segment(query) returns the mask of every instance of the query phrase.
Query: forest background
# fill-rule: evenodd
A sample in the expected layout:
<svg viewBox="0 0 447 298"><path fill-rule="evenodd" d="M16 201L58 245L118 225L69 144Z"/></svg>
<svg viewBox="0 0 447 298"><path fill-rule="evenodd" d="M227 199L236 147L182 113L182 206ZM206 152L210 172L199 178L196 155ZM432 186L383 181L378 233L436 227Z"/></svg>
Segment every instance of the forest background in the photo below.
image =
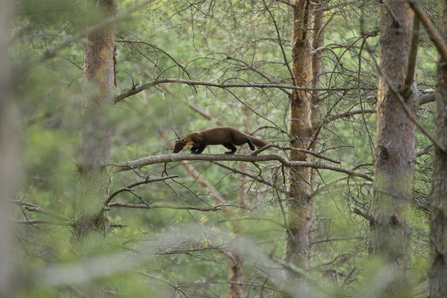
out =
<svg viewBox="0 0 447 298"><path fill-rule="evenodd" d="M1 89L0 161L2 165L0 231L0 297L101 297L105 296L152 297L442 297L447 286L447 267L444 261L447 238L443 236L447 177L442 172L446 162L447 128L443 72L445 45L436 32L445 33L441 3L405 1L188 1L36 0L11 2L2 0L0 9ZM251 153L246 145L234 155L225 155L222 146L209 146L202 155L171 154L175 138L216 126L231 126L273 144L269 148ZM415 10L421 21L413 25Z"/></svg>

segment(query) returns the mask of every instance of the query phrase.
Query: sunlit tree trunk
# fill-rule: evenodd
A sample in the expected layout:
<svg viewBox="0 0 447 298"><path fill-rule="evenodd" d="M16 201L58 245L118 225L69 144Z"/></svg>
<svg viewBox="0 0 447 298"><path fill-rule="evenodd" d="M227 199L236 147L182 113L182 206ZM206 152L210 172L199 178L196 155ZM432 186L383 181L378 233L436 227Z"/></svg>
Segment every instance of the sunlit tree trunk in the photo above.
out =
<svg viewBox="0 0 447 298"><path fill-rule="evenodd" d="M405 84L412 33L413 15L406 1L396 0L387 1L388 8L383 5L380 10L380 67L382 75L379 80L377 109L376 132L377 136L374 154L374 189L372 211L370 252L372 256L381 258L388 267L389 272L393 272L393 279L389 280L385 292L387 296L400 297L410 288L408 270L411 260L411 208L413 177L415 158L415 125L410 121L397 97L396 93L391 90L390 84L397 90L402 90ZM412 82L410 92L405 94L404 101L414 116L417 109L417 93L415 80Z"/></svg>
<svg viewBox="0 0 447 298"><path fill-rule="evenodd" d="M107 197L111 181L107 166L110 162L111 136L107 122L108 116L108 110L112 104L112 91L115 75L114 63L115 45L115 31L111 26L100 31L88 35L86 39L83 73L85 98L86 98L83 113L83 122L82 141L80 155L78 190L78 199L76 219L76 236L80 239L92 231L106 232L108 224L107 213L103 211L103 203ZM112 0L102 0L97 3L106 18L116 14L116 2Z"/></svg>
<svg viewBox="0 0 447 298"><path fill-rule="evenodd" d="M286 235L285 259L302 268L308 268L311 236L314 217L314 200L309 196L311 193L311 172L310 168L300 167L293 167L290 171L290 175L288 183L288 195L289 199L287 204L288 220ZM292 84L301 87L307 87L312 78L312 41L310 27L312 19L311 14L311 6L310 1L303 1L297 0L292 2L293 8L292 33L292 62L291 66L292 78ZM312 134L311 115L311 98L303 91L293 90L290 99L289 132L290 146L300 148L308 148ZM310 156L300 152L292 150L290 153L290 160L297 161L310 161Z"/></svg>
<svg viewBox="0 0 447 298"><path fill-rule="evenodd" d="M447 292L447 262L446 258L447 244L447 154L435 146L433 166L433 188L431 196L430 223L430 240L433 256L433 262L429 274L429 298L445 297ZM445 61L440 61L438 65L438 77L436 97L436 140L447 149L447 65ZM445 0L442 3L442 19L441 32L444 43L447 43L447 4Z"/></svg>

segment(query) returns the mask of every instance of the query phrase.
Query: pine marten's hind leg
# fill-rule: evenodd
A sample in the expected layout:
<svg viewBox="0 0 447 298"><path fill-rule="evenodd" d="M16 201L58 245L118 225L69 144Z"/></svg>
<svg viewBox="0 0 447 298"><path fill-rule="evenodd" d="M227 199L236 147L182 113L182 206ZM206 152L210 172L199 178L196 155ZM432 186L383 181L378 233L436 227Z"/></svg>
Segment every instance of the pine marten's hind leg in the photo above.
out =
<svg viewBox="0 0 447 298"><path fill-rule="evenodd" d="M226 152L224 153L227 154L233 154L235 153L237 149L234 145L230 143L225 143L227 144L223 144L224 147L232 151Z"/></svg>

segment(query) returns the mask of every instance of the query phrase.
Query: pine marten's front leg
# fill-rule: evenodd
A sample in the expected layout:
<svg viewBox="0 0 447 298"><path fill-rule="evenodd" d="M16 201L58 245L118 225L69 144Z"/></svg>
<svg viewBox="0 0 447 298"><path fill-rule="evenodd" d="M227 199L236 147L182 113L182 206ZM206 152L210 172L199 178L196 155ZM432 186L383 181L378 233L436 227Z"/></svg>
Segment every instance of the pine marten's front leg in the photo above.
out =
<svg viewBox="0 0 447 298"><path fill-rule="evenodd" d="M194 154L201 154L204 150L206 147L206 145L204 144L195 144L191 149L191 153ZM197 146L199 147L196 147ZM193 150L194 149L196 150Z"/></svg>

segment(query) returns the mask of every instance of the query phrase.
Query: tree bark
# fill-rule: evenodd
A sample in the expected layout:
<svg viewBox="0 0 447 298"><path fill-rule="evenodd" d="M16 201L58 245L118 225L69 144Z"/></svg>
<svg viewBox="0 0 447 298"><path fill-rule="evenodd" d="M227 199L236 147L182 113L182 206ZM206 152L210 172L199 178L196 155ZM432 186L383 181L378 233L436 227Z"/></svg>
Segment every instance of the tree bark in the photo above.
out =
<svg viewBox="0 0 447 298"><path fill-rule="evenodd" d="M15 297L15 291L20 282L14 276L14 262L11 261L11 255L12 251L10 235L10 228L12 215L9 201L14 197L16 179L19 172L17 154L17 131L14 131L15 126L13 116L14 113L12 96L13 92L12 68L9 53L10 34L9 30L12 17L12 2L7 0L0 0L0 88L1 92L0 101L0 298L4 298Z"/></svg>
<svg viewBox="0 0 447 298"><path fill-rule="evenodd" d="M408 268L411 262L411 208L413 177L415 158L415 126L406 114L396 95L392 90L390 86L400 90L404 87L412 34L413 14L406 1L392 0L380 8L380 25L381 33L380 38L381 76L379 80L376 127L377 138L374 153L374 189L372 209L370 252L372 256L381 257L395 274L394 279L390 280L384 294L391 297L401 296L410 290ZM414 79L410 91L404 99L412 114L415 115L417 110L417 91Z"/></svg>
<svg viewBox="0 0 447 298"><path fill-rule="evenodd" d="M314 201L311 195L311 169L306 167L292 167L290 171L288 186L288 220L286 236L285 259L290 262L304 269L308 268L311 237L313 226L314 212ZM312 41L309 29L312 20L311 13L310 1L304 1L296 0L291 2L294 7L293 11L292 30L292 64L291 68L293 85L303 87L308 85L312 78ZM304 91L298 90L293 90L290 99L289 132L290 142L290 146L300 148L308 149L312 135L311 114L311 100ZM309 155L303 153L292 149L290 152L290 160L297 161L310 161Z"/></svg>
<svg viewBox="0 0 447 298"><path fill-rule="evenodd" d="M447 203L447 153L435 146L433 166L433 180L432 178L433 187L431 197L430 222L430 239L433 258L432 264L429 273L429 298L445 297L447 290L447 263L446 259L447 243ZM447 149L447 65L441 59L438 64L436 103L436 114L435 119L437 140ZM442 3L442 15L441 34L445 44L447 41L447 4L445 0Z"/></svg>
<svg viewBox="0 0 447 298"><path fill-rule="evenodd" d="M84 89L86 99L83 112L83 121L82 142L80 152L80 157L78 187L78 196L76 220L76 238L81 239L92 231L101 231L105 233L108 227L107 214L103 209L103 205L108 195L111 181L107 166L111 163L111 134L107 123L108 109L113 105L113 95L112 91L115 75L115 30L112 26L91 34L86 37L85 58L83 67ZM98 4L106 17L114 16L116 12L116 2L112 0L100 0Z"/></svg>

